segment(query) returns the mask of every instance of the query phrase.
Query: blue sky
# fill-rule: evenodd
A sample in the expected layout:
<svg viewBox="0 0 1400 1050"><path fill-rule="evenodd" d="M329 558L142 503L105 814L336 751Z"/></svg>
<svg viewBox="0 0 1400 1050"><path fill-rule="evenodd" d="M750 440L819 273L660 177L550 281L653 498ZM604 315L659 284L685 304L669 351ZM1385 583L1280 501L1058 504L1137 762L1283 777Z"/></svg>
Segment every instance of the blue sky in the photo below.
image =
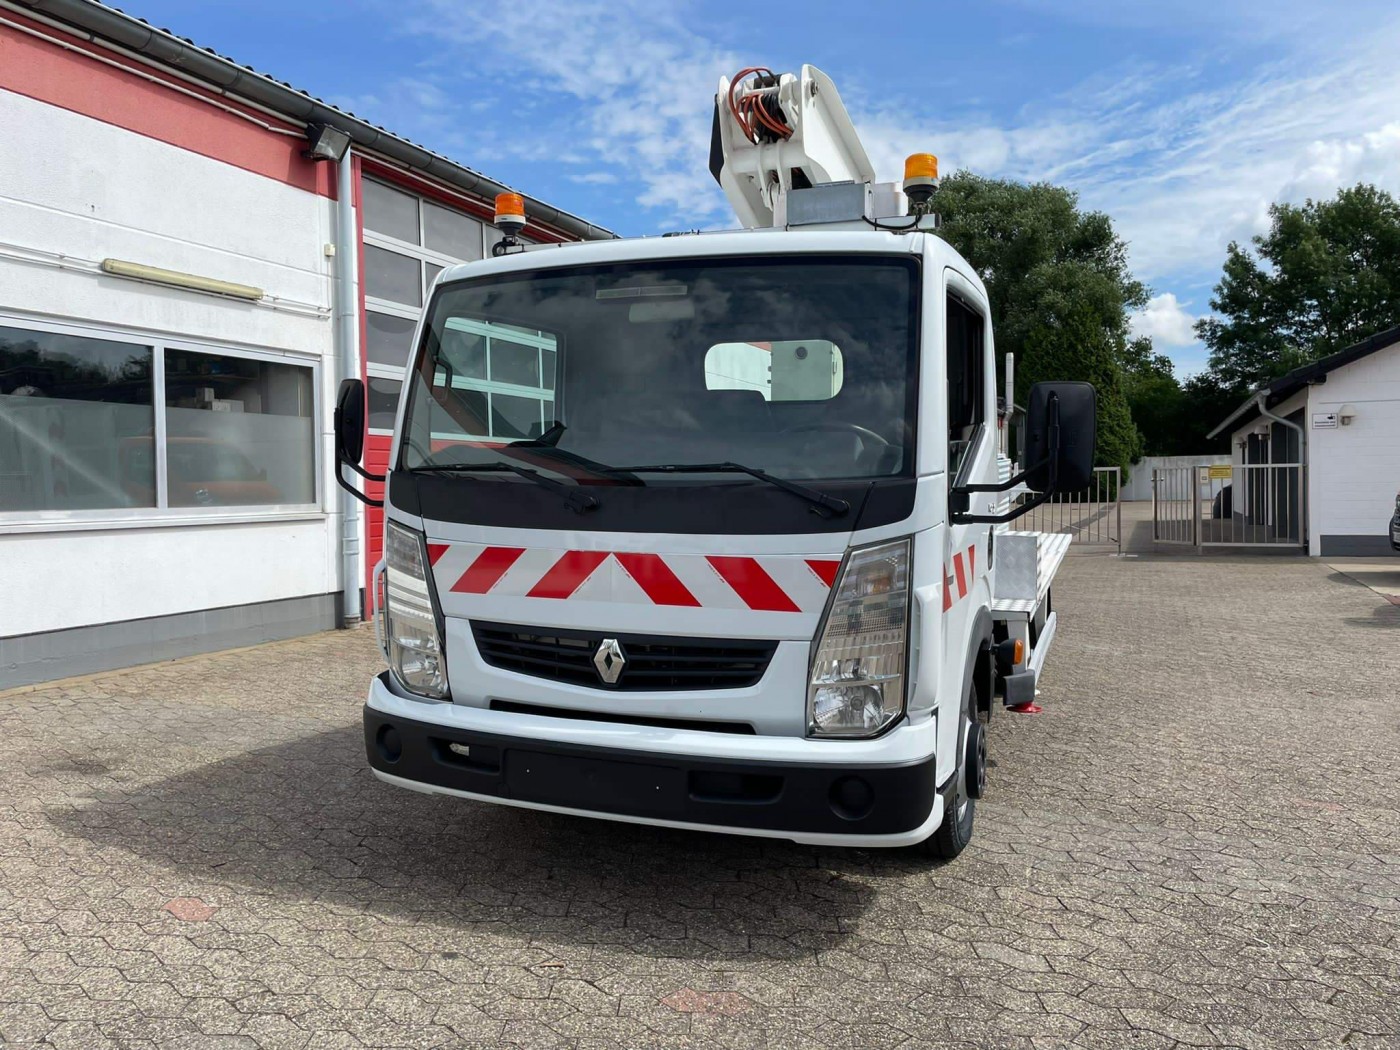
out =
<svg viewBox="0 0 1400 1050"><path fill-rule="evenodd" d="M726 225L731 214L706 169L711 99L718 76L755 63L786 71L810 61L835 79L882 179L897 179L907 152L937 152L943 169L1055 182L1077 190L1084 205L1107 211L1129 244L1134 272L1151 286L1155 300L1134 323L1185 375L1205 363L1190 323L1206 312L1227 243L1264 230L1269 202L1330 196L1340 186L1368 180L1400 193L1400 10L1391 2L1179 0L1166 4L1111 0L1004 0L976 4L807 1L774 5L658 0L514 0L490 5L448 0L342 0L338 2L125 0L122 8L295 85L552 203L627 235Z"/></svg>

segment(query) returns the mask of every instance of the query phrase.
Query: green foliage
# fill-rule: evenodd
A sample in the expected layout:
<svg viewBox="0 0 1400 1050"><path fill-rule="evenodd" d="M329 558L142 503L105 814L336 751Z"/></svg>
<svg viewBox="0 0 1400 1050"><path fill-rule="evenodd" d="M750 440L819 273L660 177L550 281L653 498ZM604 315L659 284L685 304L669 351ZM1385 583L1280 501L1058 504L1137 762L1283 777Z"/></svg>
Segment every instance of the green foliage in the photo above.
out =
<svg viewBox="0 0 1400 1050"><path fill-rule="evenodd" d="M1272 205L1269 234L1253 238L1253 252L1233 242L1228 247L1222 276L1210 305L1217 316L1198 321L1197 333L1211 350L1210 369L1215 381L1240 396L1296 367L1338 351L1400 321L1400 206L1390 194L1365 184L1340 191L1335 199L1294 205Z"/></svg>
<svg viewBox="0 0 1400 1050"><path fill-rule="evenodd" d="M1098 463L1126 468L1141 452L1142 442L1130 410L1125 370L1142 348L1129 349L1128 311L1146 304L1147 290L1128 271L1126 249L1103 212L1081 212L1074 192L1046 184L1029 185L959 172L942 180L937 199L944 237L977 269L988 289L998 349L1017 355L1017 402L1024 404L1030 385L1041 380L1086 380L1097 386L1099 413Z"/></svg>

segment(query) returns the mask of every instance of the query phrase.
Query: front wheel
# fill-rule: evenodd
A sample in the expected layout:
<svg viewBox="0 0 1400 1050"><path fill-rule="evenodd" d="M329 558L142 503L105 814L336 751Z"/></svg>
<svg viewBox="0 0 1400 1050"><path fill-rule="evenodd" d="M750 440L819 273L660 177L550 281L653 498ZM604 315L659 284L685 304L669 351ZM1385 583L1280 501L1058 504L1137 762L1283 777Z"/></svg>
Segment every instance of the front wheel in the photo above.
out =
<svg viewBox="0 0 1400 1050"><path fill-rule="evenodd" d="M957 857L970 843L974 827L976 801L983 795L986 779L986 728L976 717L978 706L978 694L975 681L970 687L962 709L957 771L943 790L944 814L942 822L934 833L915 848L927 856L937 860L948 861Z"/></svg>

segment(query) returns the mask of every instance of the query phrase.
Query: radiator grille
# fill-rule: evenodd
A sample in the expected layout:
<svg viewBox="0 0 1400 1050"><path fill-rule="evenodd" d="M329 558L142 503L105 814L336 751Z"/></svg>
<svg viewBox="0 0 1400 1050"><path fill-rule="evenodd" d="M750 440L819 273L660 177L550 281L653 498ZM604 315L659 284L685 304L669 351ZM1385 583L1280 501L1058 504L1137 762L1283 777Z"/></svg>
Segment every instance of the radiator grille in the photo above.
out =
<svg viewBox="0 0 1400 1050"><path fill-rule="evenodd" d="M661 691L742 688L756 684L764 674L776 648L776 642L768 641L684 638L580 632L473 621L472 628L478 650L486 663L501 669L581 686L620 691ZM595 666L594 657L605 638L616 638L620 644L626 661L615 685L606 683Z"/></svg>

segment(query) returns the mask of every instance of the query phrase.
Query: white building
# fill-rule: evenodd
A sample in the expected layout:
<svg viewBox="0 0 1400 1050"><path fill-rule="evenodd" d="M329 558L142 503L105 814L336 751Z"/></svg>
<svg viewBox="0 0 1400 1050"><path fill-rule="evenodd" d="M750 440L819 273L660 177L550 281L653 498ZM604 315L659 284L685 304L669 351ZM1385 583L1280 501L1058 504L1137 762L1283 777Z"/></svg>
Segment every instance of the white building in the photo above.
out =
<svg viewBox="0 0 1400 1050"><path fill-rule="evenodd" d="M339 380L364 375L370 386L367 466L382 469L411 334L434 276L445 264L482 257L498 239L489 223L492 197L506 187L289 87L92 0L0 0L0 568L0 687L307 633L360 619L366 576L379 556L380 520L338 491L332 470L332 408ZM527 197L527 238L546 242L611 236L607 231ZM319 126L330 126L321 160L305 155ZM488 397L547 395L483 384ZM505 408L492 416L513 437Z"/></svg>
<svg viewBox="0 0 1400 1050"><path fill-rule="evenodd" d="M1255 393L1208 436L1230 433L1237 481L1233 498L1234 514L1298 522L1302 533L1296 537L1313 556L1392 555L1387 529L1400 483L1400 329L1399 325L1326 358L1286 374ZM1300 469L1279 465L1301 463ZM1289 479L1302 475L1302 484Z"/></svg>

